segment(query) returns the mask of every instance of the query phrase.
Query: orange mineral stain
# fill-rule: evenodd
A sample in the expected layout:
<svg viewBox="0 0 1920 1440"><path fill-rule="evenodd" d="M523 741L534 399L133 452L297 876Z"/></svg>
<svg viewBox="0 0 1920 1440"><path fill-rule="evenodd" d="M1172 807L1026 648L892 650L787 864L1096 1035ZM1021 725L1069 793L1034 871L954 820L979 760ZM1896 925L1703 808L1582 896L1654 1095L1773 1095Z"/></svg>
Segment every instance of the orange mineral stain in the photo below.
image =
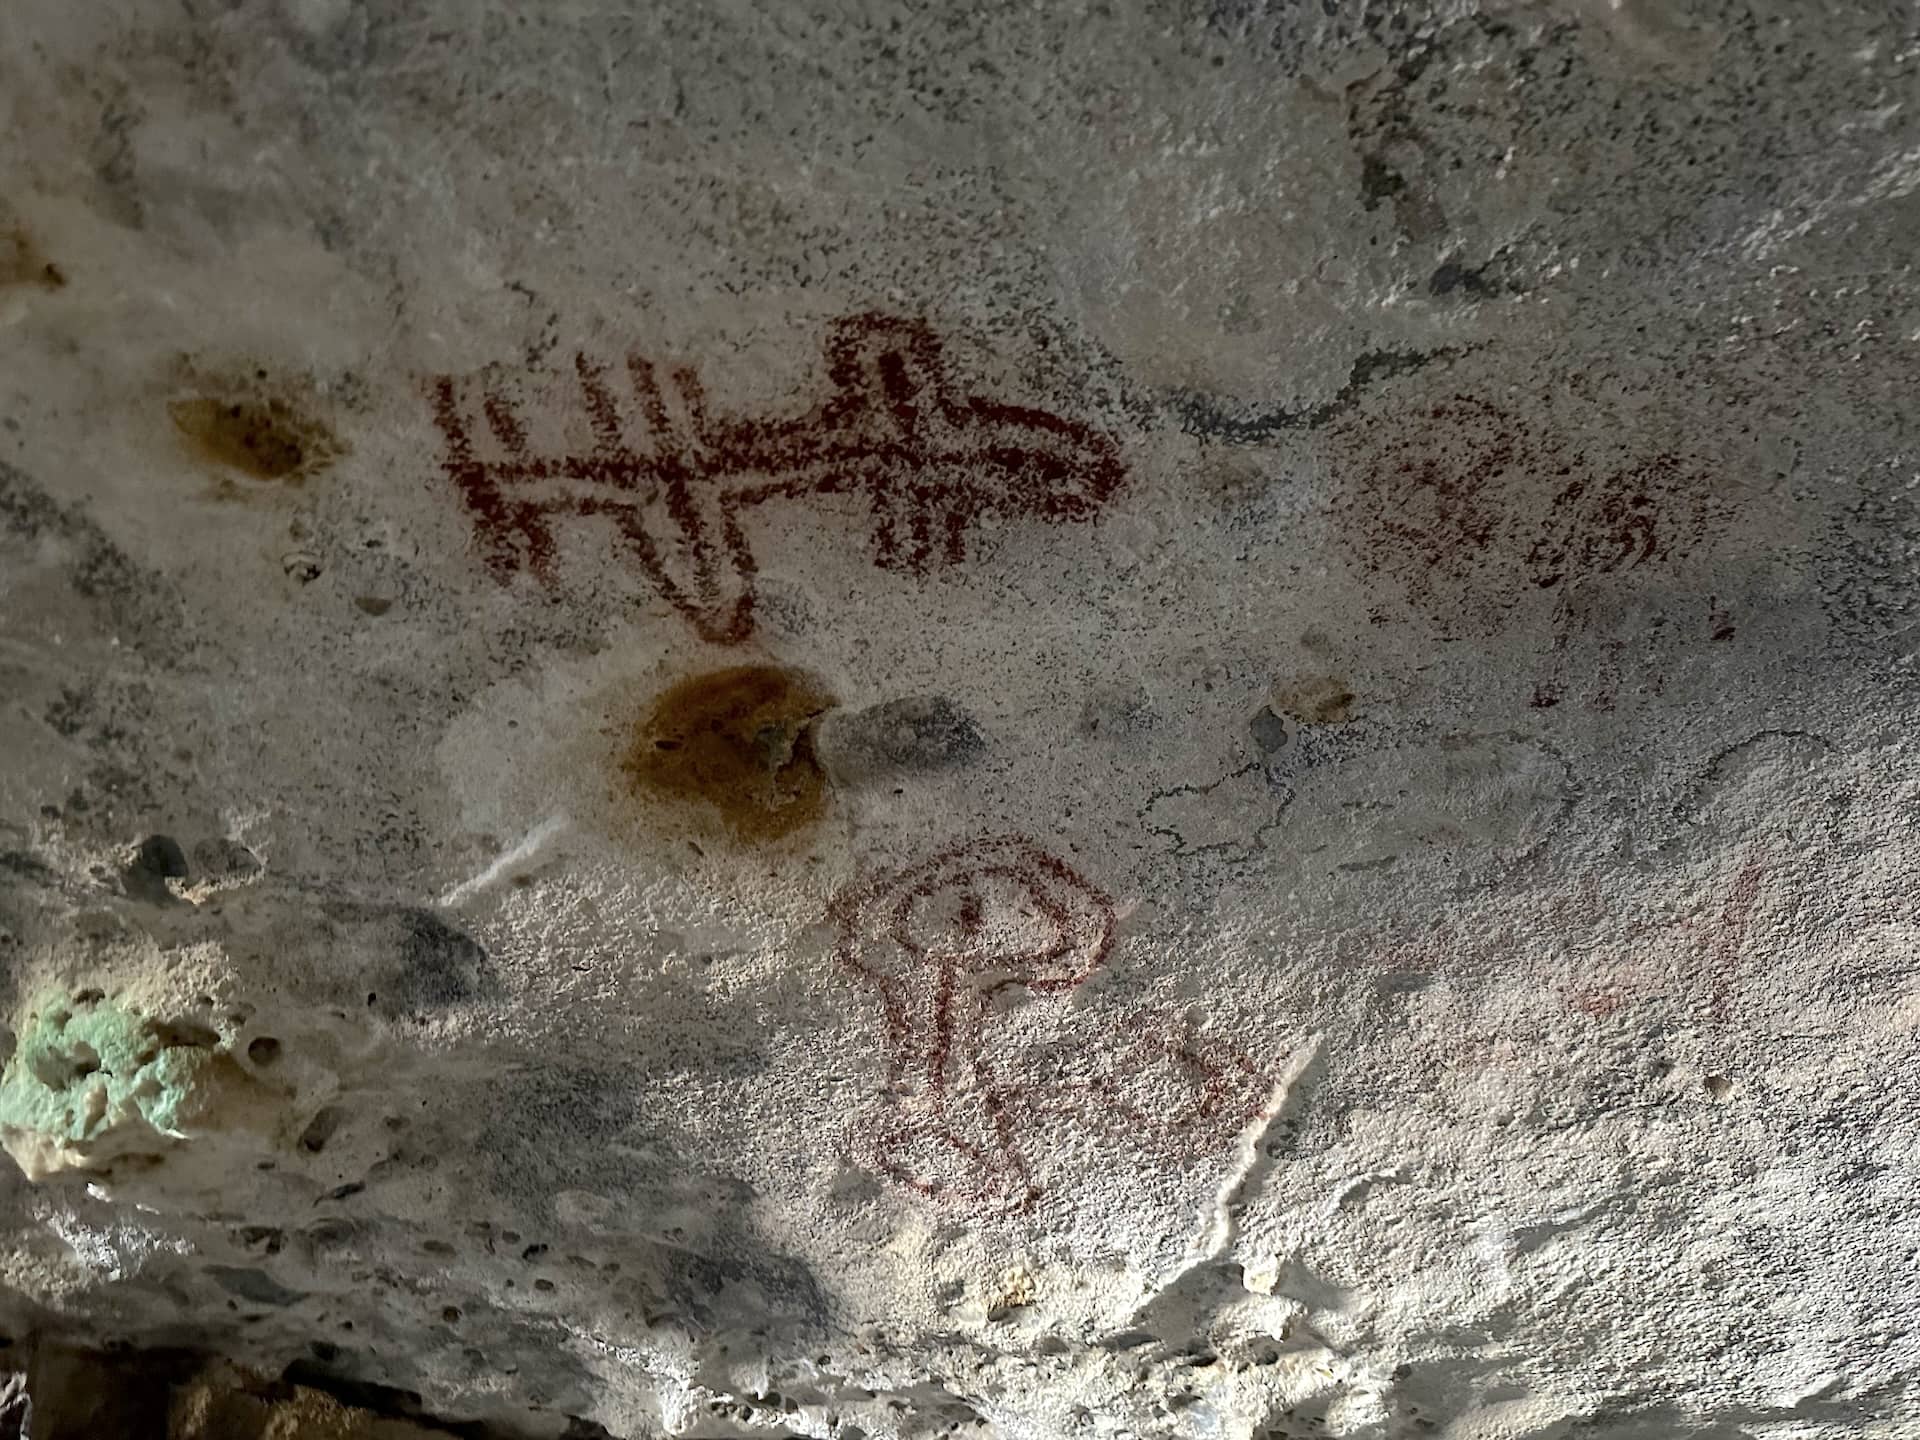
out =
<svg viewBox="0 0 1920 1440"><path fill-rule="evenodd" d="M678 806L719 824L733 839L749 845L775 842L819 823L831 800L828 779L815 750L813 726L837 701L818 681L804 672L771 665L741 665L687 677L661 693L639 722L620 768L636 799Z"/></svg>

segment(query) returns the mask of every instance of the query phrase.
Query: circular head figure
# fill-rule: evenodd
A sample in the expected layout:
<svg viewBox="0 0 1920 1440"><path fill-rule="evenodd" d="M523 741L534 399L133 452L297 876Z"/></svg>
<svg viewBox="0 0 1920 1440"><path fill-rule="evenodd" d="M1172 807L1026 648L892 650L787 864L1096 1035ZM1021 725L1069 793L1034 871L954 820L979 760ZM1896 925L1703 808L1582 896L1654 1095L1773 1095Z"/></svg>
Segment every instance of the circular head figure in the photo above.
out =
<svg viewBox="0 0 1920 1440"><path fill-rule="evenodd" d="M968 974L983 991L1017 983L1038 990L1067 990L1086 980L1107 958L1115 940L1113 900L1058 859L1019 836L988 837L948 849L919 864L844 892L832 909L841 929L840 958L853 972L884 988L928 974Z"/></svg>

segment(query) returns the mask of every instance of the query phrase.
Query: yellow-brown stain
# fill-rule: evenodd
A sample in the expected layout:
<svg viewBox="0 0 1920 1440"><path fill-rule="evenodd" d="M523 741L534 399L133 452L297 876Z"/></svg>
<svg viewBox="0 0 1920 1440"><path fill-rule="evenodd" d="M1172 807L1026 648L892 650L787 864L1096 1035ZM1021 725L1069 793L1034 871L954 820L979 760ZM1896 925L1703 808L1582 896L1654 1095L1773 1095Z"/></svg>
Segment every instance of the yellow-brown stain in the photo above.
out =
<svg viewBox="0 0 1920 1440"><path fill-rule="evenodd" d="M202 393L171 400L167 410L178 433L201 458L258 481L297 485L327 467L344 453L345 447L299 396L302 387L270 384L264 372L256 371L251 381L204 387L217 393Z"/></svg>
<svg viewBox="0 0 1920 1440"><path fill-rule="evenodd" d="M830 797L827 777L815 750L813 725L837 701L816 679L800 671L771 665L740 665L687 677L660 694L639 723L621 768L637 796L685 805L717 822L737 841L751 845L776 841L816 824L825 814Z"/></svg>
<svg viewBox="0 0 1920 1440"><path fill-rule="evenodd" d="M1308 724L1336 724L1348 720L1356 697L1343 682L1330 675L1303 680L1286 686L1276 685L1272 691L1271 706L1276 713L1288 715Z"/></svg>
<svg viewBox="0 0 1920 1440"><path fill-rule="evenodd" d="M62 288L68 283L64 272L42 253L26 231L17 227L0 230L0 286L37 286L51 291Z"/></svg>

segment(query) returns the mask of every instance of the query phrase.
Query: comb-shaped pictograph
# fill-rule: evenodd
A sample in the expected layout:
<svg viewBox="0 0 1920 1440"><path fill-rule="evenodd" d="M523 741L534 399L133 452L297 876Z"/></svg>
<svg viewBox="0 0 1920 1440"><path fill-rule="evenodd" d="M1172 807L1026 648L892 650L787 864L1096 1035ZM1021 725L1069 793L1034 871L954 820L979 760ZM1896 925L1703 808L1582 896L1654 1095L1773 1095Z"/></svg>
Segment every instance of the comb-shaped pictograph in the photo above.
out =
<svg viewBox="0 0 1920 1440"><path fill-rule="evenodd" d="M644 355L629 355L620 374L582 353L573 365L593 444L581 453L537 454L526 421L503 386L472 377L436 376L427 388L445 443L445 465L474 519L487 565L503 581L519 568L550 579L555 558L555 517L601 517L611 524L657 593L712 643L735 644L753 632L759 566L743 520L756 507L823 496L857 495L869 511L871 559L882 568L919 574L966 559L969 532L982 517L1063 522L1091 519L1126 477L1118 446L1108 434L1051 412L958 392L947 370L941 340L923 321L865 312L835 321L824 342L830 392L809 410L784 419L714 416L696 370L680 367L663 376Z"/></svg>

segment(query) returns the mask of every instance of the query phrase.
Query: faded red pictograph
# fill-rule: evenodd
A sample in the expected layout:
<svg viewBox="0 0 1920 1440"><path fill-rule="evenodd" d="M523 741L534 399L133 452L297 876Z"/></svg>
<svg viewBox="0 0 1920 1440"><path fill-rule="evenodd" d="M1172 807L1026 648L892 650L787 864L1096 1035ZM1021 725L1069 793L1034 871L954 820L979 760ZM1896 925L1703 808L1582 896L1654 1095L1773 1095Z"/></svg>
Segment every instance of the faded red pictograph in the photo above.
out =
<svg viewBox="0 0 1920 1440"><path fill-rule="evenodd" d="M1768 856L1751 853L1729 886L1718 919L1709 926L1705 969L1710 987L1708 1013L1715 1021L1726 1020L1747 959L1748 943L1768 876Z"/></svg>
<svg viewBox="0 0 1920 1440"><path fill-rule="evenodd" d="M1556 598L1549 669L1537 682L1530 705L1549 709L1565 698L1581 665L1571 654L1572 637L1600 629L1593 613L1610 607L1593 601L1609 578L1683 562L1709 538L1718 510L1706 479L1672 455L1663 453L1602 475L1575 473L1555 497L1526 559L1527 579L1536 589L1552 591ZM1590 709L1611 711L1628 674L1628 651L1645 650L1649 635L1616 634L1599 639L1597 674L1587 696ZM1711 640L1729 639L1734 632L1726 612L1709 596L1704 628ZM1658 696L1663 687L1661 674L1653 670L1643 682L1647 692Z"/></svg>
<svg viewBox="0 0 1920 1440"><path fill-rule="evenodd" d="M1064 862L1020 836L999 836L955 846L902 871L881 875L841 892L829 909L838 933L836 962L879 1001L883 1020L885 1085L876 1104L853 1123L850 1145L861 1165L919 1193L972 1209L1002 1212L1026 1208L1041 1194L1029 1160L1035 1139L1054 1127L1069 1127L1079 1136L1123 1141L1163 1155L1189 1158L1213 1150L1260 1112L1275 1080L1233 1048L1186 1035L1178 1025L1147 1015L1130 1015L1121 1034L1089 1035L1084 1016L1077 1035L1019 1042L1003 1014L1009 990L1059 997L1084 983L1109 961L1116 942L1114 901Z"/></svg>
<svg viewBox="0 0 1920 1440"><path fill-rule="evenodd" d="M1679 999L1704 1018L1719 1023L1728 1019L1749 958L1748 949L1755 916L1765 893L1771 862L1768 852L1756 848L1747 851L1737 872L1692 915L1615 915L1592 876L1583 877L1575 900L1555 907L1570 948L1589 952L1582 976L1565 990L1568 1006L1599 1021L1642 1001L1665 995ZM1581 943L1581 931L1591 932L1606 920L1607 949Z"/></svg>
<svg viewBox="0 0 1920 1440"><path fill-rule="evenodd" d="M1662 573L1669 577L1712 540L1726 510L1703 467L1665 451L1612 466L1594 464L1555 433L1482 399L1458 396L1425 408L1401 427L1350 426L1336 442L1353 456L1336 514L1345 541L1368 572L1387 578L1450 639L1494 634L1518 612L1544 599L1551 605L1549 651L1529 702L1536 708L1556 707L1579 686L1593 710L1611 710L1630 681L1657 695L1662 676L1635 663L1655 639L1628 604L1636 587ZM1736 630L1726 611L1711 598L1696 620L1711 640L1730 639Z"/></svg>
<svg viewBox="0 0 1920 1440"><path fill-rule="evenodd" d="M760 567L744 520L759 507L837 495L856 496L869 514L871 559L881 568L918 574L965 559L970 530L985 517L1065 522L1090 520L1126 478L1118 445L1107 433L1048 411L964 393L949 374L942 341L924 321L864 312L835 321L824 342L828 393L805 412L786 417L745 418L712 414L698 372L685 366L662 373L647 356L629 354L618 387L607 366L581 353L574 360L579 405L593 439L588 447L538 447L509 386L489 377L433 377L427 389L445 444L444 467L469 509L487 564L502 581L521 569L550 580L555 563L555 519L593 516L607 522L655 592L710 642L735 644L752 633Z"/></svg>

